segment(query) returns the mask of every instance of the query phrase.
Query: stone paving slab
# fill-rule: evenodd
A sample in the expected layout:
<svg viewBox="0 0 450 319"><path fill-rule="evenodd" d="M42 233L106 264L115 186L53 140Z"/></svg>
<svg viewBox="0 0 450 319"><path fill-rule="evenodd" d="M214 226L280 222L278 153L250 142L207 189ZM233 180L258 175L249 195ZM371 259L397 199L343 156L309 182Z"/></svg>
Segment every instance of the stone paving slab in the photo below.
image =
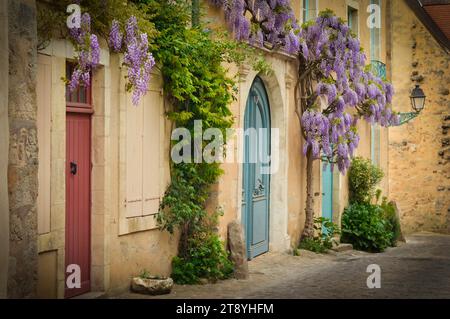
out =
<svg viewBox="0 0 450 319"><path fill-rule="evenodd" d="M352 250L331 254L321 255L301 250L299 256L275 253L267 253L249 262L250 277L246 280L229 279L215 284L197 285L175 285L172 294L154 297L130 293L125 293L112 298L176 298L185 299L208 298L266 298L270 299L285 298L427 298L450 298L450 236L428 233L419 233L406 238L406 243L394 248L390 248L383 253L371 254ZM369 264L378 264L381 269L381 289L371 289L367 288L366 280L369 275L366 271Z"/></svg>

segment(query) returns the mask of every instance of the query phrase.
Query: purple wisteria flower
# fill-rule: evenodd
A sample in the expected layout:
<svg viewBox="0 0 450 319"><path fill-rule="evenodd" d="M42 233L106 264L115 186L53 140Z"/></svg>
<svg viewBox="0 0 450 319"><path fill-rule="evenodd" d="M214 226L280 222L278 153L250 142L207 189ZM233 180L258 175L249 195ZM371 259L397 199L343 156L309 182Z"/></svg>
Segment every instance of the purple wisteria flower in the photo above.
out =
<svg viewBox="0 0 450 319"><path fill-rule="evenodd" d="M393 86L366 70L366 56L361 50L359 40L352 35L346 23L329 12L324 12L319 15L314 23L309 23L298 33L299 39L300 52L306 62L305 68L312 68L312 77L315 82L314 92L317 97L316 101L309 104L301 119L301 125L306 137L306 142L303 149L305 155L310 149L314 158L326 158L332 165L336 163L339 170L343 173L347 170L350 164L350 160L359 144L360 139L357 130L358 119L362 117L371 124L384 126L395 125L399 122L399 115L392 111L390 104L394 93ZM326 113L327 122L317 123L314 119L323 117ZM326 97L326 105L322 105L324 100L318 97Z"/></svg>
<svg viewBox="0 0 450 319"><path fill-rule="evenodd" d="M74 42L75 48L78 54L77 57L77 64L70 80L68 86L69 91L72 92L78 88L82 84L86 86L90 86L91 79L90 78L91 71L100 63L100 48L96 34L91 34L91 19L89 13L84 13L81 18L81 23L80 28L73 28L69 30L69 32Z"/></svg>
<svg viewBox="0 0 450 319"><path fill-rule="evenodd" d="M209 0L212 5L223 8L225 12L225 18L229 26L233 30L236 40L248 41L252 44L262 46L267 42L275 47L279 47L291 54L297 53L300 47L300 40L298 36L300 29L297 22L289 0L255 0L251 1L241 0ZM251 11L252 18L251 20L244 14Z"/></svg>
<svg viewBox="0 0 450 319"><path fill-rule="evenodd" d="M116 52L119 52L122 48L123 35L120 30L120 25L118 21L117 20L113 20L112 25L110 32L109 39L109 45L112 50Z"/></svg>
<svg viewBox="0 0 450 319"><path fill-rule="evenodd" d="M149 51L149 45L147 33L139 33L137 29L137 22L136 17L132 16L127 22L126 27L126 50L124 56L124 63L128 68L128 79L131 89L133 90L132 101L134 105L138 105L141 98L143 96L147 93L151 75L151 72L155 64L154 56Z"/></svg>

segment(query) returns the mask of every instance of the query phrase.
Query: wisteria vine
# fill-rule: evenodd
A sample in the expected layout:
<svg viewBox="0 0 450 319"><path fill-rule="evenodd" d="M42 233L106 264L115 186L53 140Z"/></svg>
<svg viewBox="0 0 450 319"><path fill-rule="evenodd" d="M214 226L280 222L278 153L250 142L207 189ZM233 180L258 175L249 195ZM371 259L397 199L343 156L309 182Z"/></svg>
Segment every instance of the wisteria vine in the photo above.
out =
<svg viewBox="0 0 450 319"><path fill-rule="evenodd" d="M389 126L399 124L399 115L392 110L391 103L394 90L391 84L372 74L366 63L366 58L359 41L346 23L329 10L321 13L315 20L304 23L299 29L288 0L210 0L214 5L222 7L225 12L225 17L237 40L245 40L269 48L280 48L292 54L296 54L298 59L298 76L295 88L296 112L305 141L303 151L306 158L306 186L305 225L300 240L314 237L313 161L321 158L325 165L331 164L331 170L337 164L339 170L343 175L348 170L351 158L360 141L357 128L358 119L362 118L373 125Z"/></svg>
<svg viewBox="0 0 450 319"><path fill-rule="evenodd" d="M69 91L72 92L77 89L79 85L89 86L90 84L91 71L98 65L100 58L100 48L96 34L91 34L91 19L89 13L84 13L81 18L80 28L74 28L70 29L70 34L75 46L75 50L77 53L77 64L73 72L68 84Z"/></svg>
<svg viewBox="0 0 450 319"><path fill-rule="evenodd" d="M289 0L209 0L214 5L224 9L226 19L237 40L244 40L262 46L273 48L280 48L292 54L297 54L299 62L299 74L296 92L300 94L297 112L306 142L302 151L306 156L311 149L313 159L320 158L326 163L331 163L331 169L336 163L340 172L345 173L350 165L350 160L360 141L357 129L358 120L362 118L372 124L378 124L385 127L397 124L399 120L398 114L392 111L391 104L394 91L392 85L371 73L366 64L366 58L359 41L352 33L348 25L330 11L322 12L315 21L306 22L301 29L297 23Z"/></svg>
<svg viewBox="0 0 450 319"><path fill-rule="evenodd" d="M120 24L116 19L112 21L108 42L111 52L124 52L124 65L128 67L126 90L133 91L132 98L132 103L137 106L141 98L147 93L152 69L156 63L151 52L149 52L149 46L148 37L146 33L139 32L137 24L136 16L132 16L127 20L124 33ZM77 54L77 64L68 83L69 92L74 92L80 85L89 86L92 70L99 64L100 56L100 48L97 36L91 33L91 19L89 13L84 13L81 18L80 28L74 28L70 29L70 35L73 40Z"/></svg>
<svg viewBox="0 0 450 319"><path fill-rule="evenodd" d="M109 38L109 47L115 52L120 52L124 50L124 63L128 68L128 76L127 91L133 91L132 101L134 105L138 105L141 97L145 95L148 89L152 69L155 64L154 56L149 51L148 34L139 32L136 17L132 16L128 20L125 26L125 34L122 33L120 25L117 20L113 20Z"/></svg>
<svg viewBox="0 0 450 319"><path fill-rule="evenodd" d="M268 47L270 49L277 48L281 48L285 50L289 53L294 53L298 51L299 45L299 41L298 34L300 30L290 4L290 0L209 0L214 6L221 7L225 12L225 17L228 24L233 31L237 40L245 40L255 45ZM247 19L248 13L252 19Z"/></svg>
<svg viewBox="0 0 450 319"><path fill-rule="evenodd" d="M390 105L394 91L392 85L371 73L366 66L366 57L360 46L359 40L354 36L346 23L329 11L320 14L315 21L306 25L299 34L300 48L299 52L300 64L300 77L304 77L304 85L299 84L301 91L301 109L297 111L301 117L301 124L306 141L303 151L305 156L310 148L313 158L321 158L333 166L337 164L340 172L345 173L350 164L350 159L358 145L360 140L357 129L357 122L361 117L372 124L378 124L385 127L397 124L400 117L393 111Z"/></svg>

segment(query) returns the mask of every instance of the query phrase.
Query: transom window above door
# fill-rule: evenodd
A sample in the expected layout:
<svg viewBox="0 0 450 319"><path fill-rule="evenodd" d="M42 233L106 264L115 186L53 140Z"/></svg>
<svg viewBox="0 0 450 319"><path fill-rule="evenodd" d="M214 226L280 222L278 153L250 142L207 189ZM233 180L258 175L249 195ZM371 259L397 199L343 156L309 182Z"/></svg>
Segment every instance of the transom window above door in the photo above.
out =
<svg viewBox="0 0 450 319"><path fill-rule="evenodd" d="M67 84L66 87L66 103L67 107L90 108L92 108L92 101L91 86L86 87L80 83L79 87L72 92L71 93L69 89ZM71 62L66 62L66 79L70 80L75 69L76 65ZM92 75L91 78L92 80Z"/></svg>

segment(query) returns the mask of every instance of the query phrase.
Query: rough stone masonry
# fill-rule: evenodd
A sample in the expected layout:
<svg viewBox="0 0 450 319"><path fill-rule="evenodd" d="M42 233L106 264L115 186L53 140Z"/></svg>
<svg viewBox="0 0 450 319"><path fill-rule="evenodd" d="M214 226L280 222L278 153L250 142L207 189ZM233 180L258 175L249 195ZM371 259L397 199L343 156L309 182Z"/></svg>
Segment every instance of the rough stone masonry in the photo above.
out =
<svg viewBox="0 0 450 319"><path fill-rule="evenodd" d="M421 85L427 97L424 110L415 119L404 125L389 130L389 197L396 201L402 213L401 218L402 228L406 234L419 231L450 232L450 139L447 131L450 126L450 55L435 40L425 27L407 7L404 1L392 1L392 27L393 31L392 66L392 77L396 93L393 103L396 109L402 112L411 112L409 93L416 83Z"/></svg>
<svg viewBox="0 0 450 319"><path fill-rule="evenodd" d="M34 297L36 292L37 270L37 215L36 204L38 184L38 155L36 121L37 112L36 93L37 44L36 7L35 1L27 0L8 0L9 72L8 110L9 122L9 135L8 189L10 217L10 248L8 273L7 294L9 298L25 298Z"/></svg>

